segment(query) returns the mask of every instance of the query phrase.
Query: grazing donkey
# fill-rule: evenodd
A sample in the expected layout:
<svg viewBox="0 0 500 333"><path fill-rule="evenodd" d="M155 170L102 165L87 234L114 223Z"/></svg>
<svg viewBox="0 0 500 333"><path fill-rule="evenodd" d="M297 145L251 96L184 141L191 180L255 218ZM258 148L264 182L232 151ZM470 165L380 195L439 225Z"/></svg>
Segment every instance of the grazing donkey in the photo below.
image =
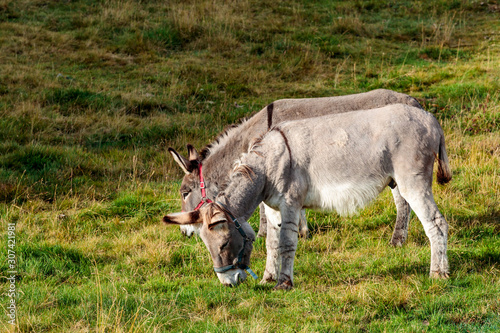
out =
<svg viewBox="0 0 500 333"><path fill-rule="evenodd" d="M280 264L274 264L274 271L265 271L263 282L277 281L275 289L290 289L293 285L293 266L298 238L298 225L301 208L335 210L341 214L350 214L363 207L371 201L388 185L397 186L401 195L409 204L421 222L431 245L431 258L430 273L432 277L448 277L447 240L448 225L435 203L432 192L433 164L438 161L437 182L443 185L452 179L445 147L443 131L436 119L424 110L406 105L398 104L376 109L338 114L280 123L250 146L248 152L243 154L231 175L227 187L219 193L214 203L210 203L195 211L166 215L163 220L169 224L185 224L202 223L200 235L211 254L216 272L221 282L227 285L236 285L247 277L244 270L251 272L249 268L252 245L255 235L247 220L261 201L281 214L279 233L276 237L279 248Z"/></svg>
<svg viewBox="0 0 500 333"><path fill-rule="evenodd" d="M368 92L345 96L305 99L287 99L275 101L249 119L234 127L230 128L213 143L205 148L200 155L192 146L188 145L189 157L185 158L173 149L169 148L170 153L185 173L180 189L183 211L197 210L206 202L211 202L227 183L234 162L240 154L246 151L251 140L263 134L275 124L288 120L302 119L326 115L380 107L387 105L401 103L421 108L420 104L412 97L389 90L379 89ZM410 208L408 204L401 196L397 187L392 190L397 209L396 225L390 243L395 246L402 246L407 236L410 213ZM279 212L261 204L261 225L259 229L259 235L265 235L267 231L266 221L263 210L270 219L280 220ZM190 236L199 230L200 225L186 225L180 227L183 233ZM303 209L301 213L300 234L305 237L308 232ZM267 241L268 257L276 257L276 244ZM275 222L270 227L276 226Z"/></svg>

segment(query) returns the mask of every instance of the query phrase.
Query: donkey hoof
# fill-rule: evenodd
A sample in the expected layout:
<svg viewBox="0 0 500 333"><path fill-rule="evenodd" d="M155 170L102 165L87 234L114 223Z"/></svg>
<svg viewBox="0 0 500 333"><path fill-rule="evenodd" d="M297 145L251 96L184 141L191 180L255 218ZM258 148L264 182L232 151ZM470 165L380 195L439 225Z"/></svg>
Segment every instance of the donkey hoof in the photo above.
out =
<svg viewBox="0 0 500 333"><path fill-rule="evenodd" d="M396 247L402 247L403 245L403 240L399 239L397 239L393 238L389 243L391 246Z"/></svg>
<svg viewBox="0 0 500 333"><path fill-rule="evenodd" d="M448 279L449 277L449 273L445 272L436 271L432 271L430 274L430 278L437 279Z"/></svg>
<svg viewBox="0 0 500 333"><path fill-rule="evenodd" d="M261 232L259 231L256 237L259 238L266 238L267 234L265 232Z"/></svg>
<svg viewBox="0 0 500 333"><path fill-rule="evenodd" d="M276 283L276 280L271 278L264 278L258 283L262 285L270 283Z"/></svg>
<svg viewBox="0 0 500 333"><path fill-rule="evenodd" d="M285 290L287 291L292 289L293 287L293 283L290 281L286 281L279 283L272 289L277 290Z"/></svg>
<svg viewBox="0 0 500 333"><path fill-rule="evenodd" d="M311 238L310 237L310 234L308 230L304 231L301 230L299 233L300 238L307 239Z"/></svg>
<svg viewBox="0 0 500 333"><path fill-rule="evenodd" d="M277 279L271 274L269 274L266 270L265 272L263 278L260 282L260 284L272 283L276 283Z"/></svg>

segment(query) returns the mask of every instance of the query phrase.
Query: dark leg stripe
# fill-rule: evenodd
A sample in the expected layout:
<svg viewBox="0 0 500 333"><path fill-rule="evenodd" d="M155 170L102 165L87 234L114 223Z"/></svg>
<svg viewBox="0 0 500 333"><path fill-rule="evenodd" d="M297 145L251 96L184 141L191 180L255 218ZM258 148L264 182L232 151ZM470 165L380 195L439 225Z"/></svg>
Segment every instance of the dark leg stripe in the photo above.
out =
<svg viewBox="0 0 500 333"><path fill-rule="evenodd" d="M282 230L290 231L296 233L298 233L298 229L297 231L294 227L283 227Z"/></svg>
<svg viewBox="0 0 500 333"><path fill-rule="evenodd" d="M284 133L283 132L279 127L276 127L272 129L275 130L279 132L282 136L284 138L285 144L289 152L290 158L290 168L292 168L292 155L288 140Z"/></svg>

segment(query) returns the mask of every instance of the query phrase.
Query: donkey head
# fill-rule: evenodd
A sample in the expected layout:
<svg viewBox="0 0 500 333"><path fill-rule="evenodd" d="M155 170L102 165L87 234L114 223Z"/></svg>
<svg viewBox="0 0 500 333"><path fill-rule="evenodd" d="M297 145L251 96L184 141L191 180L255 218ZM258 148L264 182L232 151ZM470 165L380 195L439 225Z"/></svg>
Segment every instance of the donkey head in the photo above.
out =
<svg viewBox="0 0 500 333"><path fill-rule="evenodd" d="M235 286L244 281L247 275L245 269L249 269L249 264L251 252L253 248L252 244L255 239L255 234L251 226L246 222L240 223L231 217L229 212L217 203L210 203L195 211L170 214L164 217L163 221L168 224L187 225L191 225L197 223L201 224L200 231L200 236L205 244L211 255L215 270L219 279L224 285L231 286ZM237 227L241 227L240 231Z"/></svg>
<svg viewBox="0 0 500 333"><path fill-rule="evenodd" d="M201 178L203 177L201 174L201 160L200 156L196 150L192 145L188 144L187 146L188 152L188 158L186 158L181 155L172 148L167 149L185 174L180 189L180 193L182 200L182 210L186 212L195 210L202 202L206 201L202 193L208 193L213 200L218 192L216 185L211 183L207 183L201 184ZM199 225L194 224L192 225L181 225L181 230L184 235L191 236L199 230Z"/></svg>

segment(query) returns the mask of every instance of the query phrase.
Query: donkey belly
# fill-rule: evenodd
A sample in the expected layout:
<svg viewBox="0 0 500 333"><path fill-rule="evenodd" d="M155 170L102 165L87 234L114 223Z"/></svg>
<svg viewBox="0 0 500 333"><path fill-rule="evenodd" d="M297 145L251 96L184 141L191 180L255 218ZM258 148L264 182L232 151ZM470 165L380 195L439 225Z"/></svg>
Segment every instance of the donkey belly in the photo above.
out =
<svg viewBox="0 0 500 333"><path fill-rule="evenodd" d="M305 208L319 209L322 210L335 211L342 215L347 215L355 213L358 210L363 208L369 203L377 197L390 181L390 177L385 178L371 179L366 178L362 180L358 181L338 182L340 181L321 181L310 185L307 194L304 204Z"/></svg>

